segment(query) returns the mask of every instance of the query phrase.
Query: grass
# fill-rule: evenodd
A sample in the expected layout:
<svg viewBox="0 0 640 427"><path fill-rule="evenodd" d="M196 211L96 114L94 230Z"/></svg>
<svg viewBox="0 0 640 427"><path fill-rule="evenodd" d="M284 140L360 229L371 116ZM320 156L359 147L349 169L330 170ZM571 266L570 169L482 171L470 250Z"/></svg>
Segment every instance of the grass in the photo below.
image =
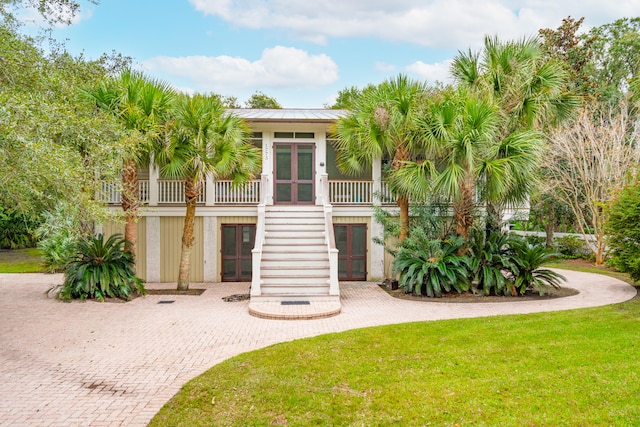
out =
<svg viewBox="0 0 640 427"><path fill-rule="evenodd" d="M150 426L193 426L348 425L449 426L636 426L640 424L640 298L618 305L561 312L402 324L356 330L279 344L227 360L191 381L157 414Z"/></svg>
<svg viewBox="0 0 640 427"><path fill-rule="evenodd" d="M5 250L0 250L0 273L34 273L43 272L42 258L40 250L36 248L27 248L29 249Z"/></svg>

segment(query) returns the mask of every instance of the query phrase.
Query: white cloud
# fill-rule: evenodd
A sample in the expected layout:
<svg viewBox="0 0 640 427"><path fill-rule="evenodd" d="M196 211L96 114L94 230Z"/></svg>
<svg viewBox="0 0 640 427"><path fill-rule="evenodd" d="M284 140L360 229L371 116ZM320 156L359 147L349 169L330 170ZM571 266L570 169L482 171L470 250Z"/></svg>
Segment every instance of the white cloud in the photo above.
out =
<svg viewBox="0 0 640 427"><path fill-rule="evenodd" d="M264 50L260 59L253 62L245 58L225 56L197 56L177 57L159 56L142 61L140 65L146 71L157 75L161 74L172 80L178 79L189 82L189 86L198 91L213 91L217 93L226 94L238 89L265 90L276 88L299 89L311 89L328 85L338 80L338 67L330 57L324 54L312 55L303 50L287 47L278 46Z"/></svg>
<svg viewBox="0 0 640 427"><path fill-rule="evenodd" d="M604 2L600 0L397 0L326 0L319 2L292 0L190 0L195 9L206 15L217 16L237 26L255 29L287 29L300 38L322 44L330 37L364 37L371 36L393 41L410 42L430 47L457 49L467 48L470 41L479 45L486 34L497 34L502 38L516 38L536 34L538 29L547 27L555 28L560 25L561 19L570 15L576 18L586 16L585 26L600 25L624 16L637 16L639 8L638 0L619 0L615 2Z"/></svg>
<svg viewBox="0 0 640 427"><path fill-rule="evenodd" d="M410 73L416 75L422 79L431 83L440 82L446 84L451 82L450 74L451 60L441 62L432 64L428 64L421 61L418 61L406 67L406 70Z"/></svg>
<svg viewBox="0 0 640 427"><path fill-rule="evenodd" d="M379 61L374 64L376 70L386 73L394 72L396 68L395 65L382 62Z"/></svg>

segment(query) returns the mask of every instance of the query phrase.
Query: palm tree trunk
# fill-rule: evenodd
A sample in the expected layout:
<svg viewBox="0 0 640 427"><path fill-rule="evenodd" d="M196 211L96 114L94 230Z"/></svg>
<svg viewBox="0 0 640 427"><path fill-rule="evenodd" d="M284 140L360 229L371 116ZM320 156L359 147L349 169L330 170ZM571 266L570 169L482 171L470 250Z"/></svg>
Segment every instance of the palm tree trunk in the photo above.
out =
<svg viewBox="0 0 640 427"><path fill-rule="evenodd" d="M121 197L121 205L125 215L125 231L124 236L128 243L126 250L132 254L135 260L137 253L137 225L139 205L139 193L137 171L137 167L134 160L129 159L124 161L122 175L122 183L123 189Z"/></svg>
<svg viewBox="0 0 640 427"><path fill-rule="evenodd" d="M399 243L403 242L407 238L409 231L409 202L408 198L404 197L398 197L397 202L400 209L400 224Z"/></svg>
<svg viewBox="0 0 640 427"><path fill-rule="evenodd" d="M502 208L498 202L486 201L486 234L487 236L494 232L500 232L503 214Z"/></svg>
<svg viewBox="0 0 640 427"><path fill-rule="evenodd" d="M183 232L178 281L177 286L177 290L187 290L189 287L190 265L190 258L194 241L194 227L196 207L196 201L200 194L201 185L193 182L192 180L185 180L186 211Z"/></svg>
<svg viewBox="0 0 640 427"><path fill-rule="evenodd" d="M454 216L456 227L456 234L461 237L468 239L469 237L469 231L473 224L474 196L474 184L473 179L465 179L460 188L460 198L453 203Z"/></svg>

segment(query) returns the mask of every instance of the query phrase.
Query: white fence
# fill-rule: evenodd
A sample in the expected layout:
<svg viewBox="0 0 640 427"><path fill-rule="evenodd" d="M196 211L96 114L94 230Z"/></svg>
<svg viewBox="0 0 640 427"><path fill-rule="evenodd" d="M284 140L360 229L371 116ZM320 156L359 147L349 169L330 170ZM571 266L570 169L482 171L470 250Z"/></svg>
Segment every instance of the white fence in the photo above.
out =
<svg viewBox="0 0 640 427"><path fill-rule="evenodd" d="M329 182L329 204L347 204L351 205L358 204L372 204L372 195L373 181L342 181L334 180Z"/></svg>
<svg viewBox="0 0 640 427"><path fill-rule="evenodd" d="M214 184L215 204L258 204L260 201L260 194L261 180L254 180L244 186L235 188L232 185L232 181L215 181Z"/></svg>

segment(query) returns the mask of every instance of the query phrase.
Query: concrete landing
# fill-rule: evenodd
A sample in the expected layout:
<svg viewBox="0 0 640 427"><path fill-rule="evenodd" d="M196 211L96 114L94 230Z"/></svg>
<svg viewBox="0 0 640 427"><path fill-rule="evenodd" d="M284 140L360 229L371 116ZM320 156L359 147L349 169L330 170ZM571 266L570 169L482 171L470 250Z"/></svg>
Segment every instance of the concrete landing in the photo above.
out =
<svg viewBox="0 0 640 427"><path fill-rule="evenodd" d="M288 320L303 320L323 318L334 316L340 313L342 309L340 301L312 301L249 301L249 313L254 316L267 319Z"/></svg>

